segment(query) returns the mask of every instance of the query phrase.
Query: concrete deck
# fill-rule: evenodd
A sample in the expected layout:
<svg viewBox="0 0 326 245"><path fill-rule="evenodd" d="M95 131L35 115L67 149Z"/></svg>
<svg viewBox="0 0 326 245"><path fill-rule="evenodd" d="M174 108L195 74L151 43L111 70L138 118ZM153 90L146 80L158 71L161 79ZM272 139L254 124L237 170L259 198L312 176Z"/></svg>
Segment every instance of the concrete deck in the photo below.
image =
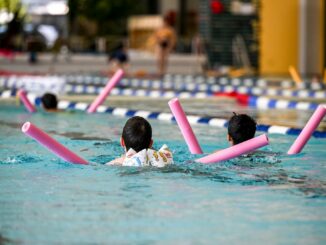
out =
<svg viewBox="0 0 326 245"><path fill-rule="evenodd" d="M109 71L108 58L105 54L72 54L69 62L65 61L63 56L59 56L58 62L53 62L53 54L49 53L43 53L39 54L39 63L32 65L28 63L28 53L21 53L16 55L13 61L0 56L0 70L5 70L15 72L42 73L58 73L62 74L73 73L88 73L105 72ZM181 54L171 54L169 60L167 72L169 73L188 74L201 74L203 71L202 66L206 59L204 56L189 55ZM138 71L143 71L149 74L154 74L157 72L156 59L153 53L134 51L129 51L129 57L130 61L128 70L130 73L134 73Z"/></svg>

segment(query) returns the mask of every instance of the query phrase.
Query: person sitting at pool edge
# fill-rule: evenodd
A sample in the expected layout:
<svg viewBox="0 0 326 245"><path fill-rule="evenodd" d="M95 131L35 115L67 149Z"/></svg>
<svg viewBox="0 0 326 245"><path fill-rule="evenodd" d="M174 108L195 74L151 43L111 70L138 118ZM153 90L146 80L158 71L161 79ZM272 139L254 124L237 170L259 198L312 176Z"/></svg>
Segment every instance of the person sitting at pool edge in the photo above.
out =
<svg viewBox="0 0 326 245"><path fill-rule="evenodd" d="M227 139L230 143L231 145L235 145L243 142L250 139L254 138L256 130L256 122L249 116L245 114L238 114L234 113L234 114L230 119L228 125L228 130Z"/></svg>
<svg viewBox="0 0 326 245"><path fill-rule="evenodd" d="M45 93L42 97L41 99L42 105L45 111L50 112L58 112L59 110L57 108L58 103L56 95L55 95L51 93Z"/></svg>
<svg viewBox="0 0 326 245"><path fill-rule="evenodd" d="M125 153L122 157L115 159L110 162L106 163L106 165L138 166L148 166L163 167L170 164L173 164L173 158L171 152L165 144L157 151L151 148L153 144L152 135L152 130L151 126L148 121L141 117L136 116L127 120L127 121L123 129L122 136L120 139L120 144L124 149Z"/></svg>

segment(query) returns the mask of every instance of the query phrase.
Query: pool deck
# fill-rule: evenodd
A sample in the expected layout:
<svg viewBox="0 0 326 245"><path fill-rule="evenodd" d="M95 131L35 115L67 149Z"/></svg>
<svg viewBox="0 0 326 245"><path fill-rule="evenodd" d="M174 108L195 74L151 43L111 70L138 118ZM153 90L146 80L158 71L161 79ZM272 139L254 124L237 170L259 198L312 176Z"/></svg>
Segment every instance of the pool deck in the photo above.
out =
<svg viewBox="0 0 326 245"><path fill-rule="evenodd" d="M0 70L5 70L15 72L37 73L46 74L50 73L51 74L57 73L61 74L82 73L93 73L106 72L109 70L108 59L107 55L103 54L72 54L69 62L59 57L58 62L53 62L53 54L49 53L45 53L39 54L39 62L32 65L28 63L28 53L21 53L16 55L16 56L12 61L2 57L0 59ZM203 73L202 65L205 63L206 59L204 56L198 56L189 54L171 54L169 60L167 71L169 73L194 74L199 74ZM130 61L128 71L131 73L137 73L155 74L157 70L156 59L153 53L134 51L130 51L129 54Z"/></svg>

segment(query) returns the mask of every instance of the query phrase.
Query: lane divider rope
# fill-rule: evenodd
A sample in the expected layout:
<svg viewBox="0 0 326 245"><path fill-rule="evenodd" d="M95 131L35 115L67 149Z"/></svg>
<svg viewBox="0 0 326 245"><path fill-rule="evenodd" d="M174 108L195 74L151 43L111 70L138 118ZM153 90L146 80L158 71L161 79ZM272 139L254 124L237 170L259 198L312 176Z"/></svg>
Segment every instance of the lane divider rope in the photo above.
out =
<svg viewBox="0 0 326 245"><path fill-rule="evenodd" d="M125 108L115 107L111 107L100 105L95 112L100 113L105 113L114 115L119 116L129 117L136 116L141 116L147 119L157 119L155 120L174 122L175 120L172 114L164 112L155 112L143 110L132 110ZM220 118L210 117L201 117L197 115L187 115L190 124L194 125L198 125L202 124L212 126L214 127L227 128L228 120ZM301 133L302 129L275 125L257 124L257 131L266 132L270 134L297 135ZM74 110L87 111L89 104L81 102L74 102L61 100L58 104L58 108L64 110ZM0 98L8 98L16 96L16 91L10 90L8 91L0 92ZM33 94L26 94L31 102L37 105L40 105L40 98ZM315 131L313 134L314 137L321 138L326 138L326 131Z"/></svg>

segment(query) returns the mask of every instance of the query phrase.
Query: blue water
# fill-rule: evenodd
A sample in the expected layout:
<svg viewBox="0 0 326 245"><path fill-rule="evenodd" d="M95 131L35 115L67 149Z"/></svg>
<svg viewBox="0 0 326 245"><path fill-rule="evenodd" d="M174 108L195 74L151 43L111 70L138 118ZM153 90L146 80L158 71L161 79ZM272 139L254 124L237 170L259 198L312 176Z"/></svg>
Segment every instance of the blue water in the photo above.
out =
<svg viewBox="0 0 326 245"><path fill-rule="evenodd" d="M0 244L151 244L155 243L162 244L326 244L326 238L326 139L311 139L302 153L296 156L288 156L284 154L295 138L294 136L270 135L270 146L266 147L254 157L240 158L214 165L206 166L194 163L195 158L189 154L176 125L166 122L150 121L153 128L153 137L157 148L165 142L173 151L176 165L160 169L153 168L111 167L102 165L123 153L118 141L126 118L103 115L88 115L81 113L39 114L29 115L22 108L0 105ZM69 164L59 159L34 141L21 133L20 128L25 121L30 121L46 131L69 148L93 163L87 166ZM198 125L194 129L205 152L227 147L226 129Z"/></svg>

